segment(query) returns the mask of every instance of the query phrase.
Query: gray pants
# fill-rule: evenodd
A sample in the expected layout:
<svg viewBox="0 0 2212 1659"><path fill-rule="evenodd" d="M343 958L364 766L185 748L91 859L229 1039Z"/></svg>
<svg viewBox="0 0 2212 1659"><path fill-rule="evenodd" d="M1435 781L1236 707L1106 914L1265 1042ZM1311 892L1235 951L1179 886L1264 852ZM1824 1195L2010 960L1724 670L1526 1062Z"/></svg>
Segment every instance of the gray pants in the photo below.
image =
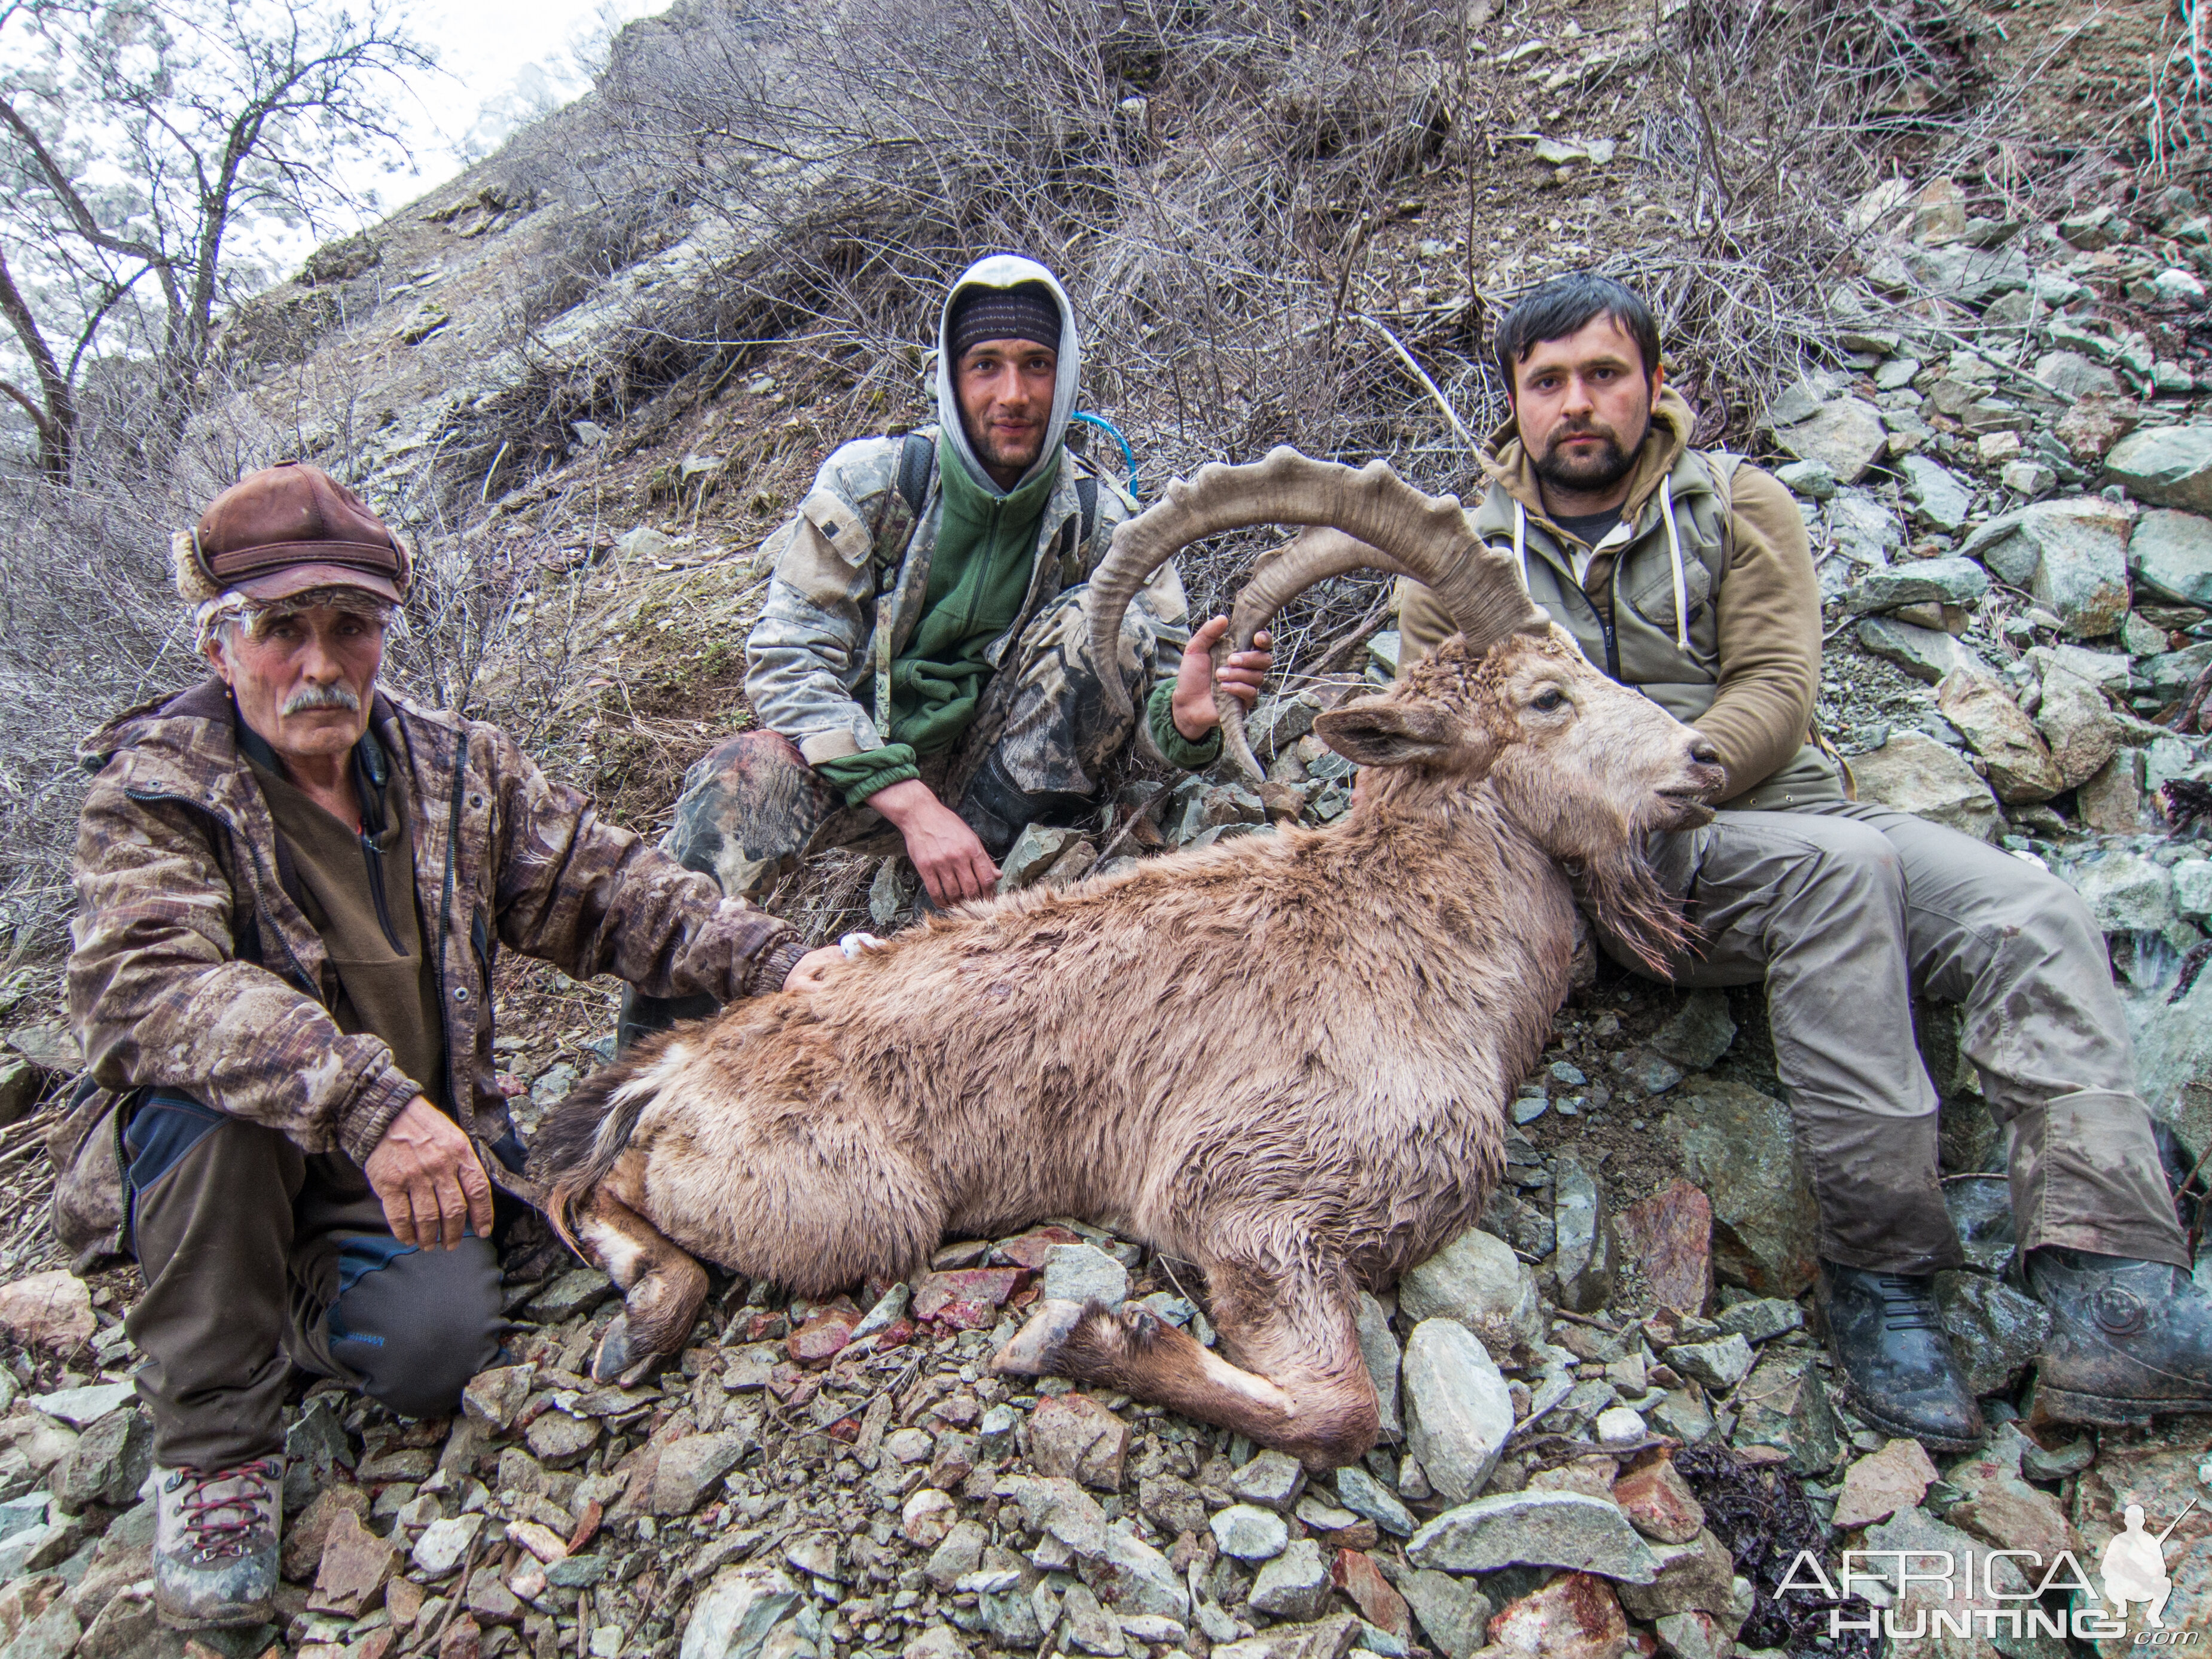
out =
<svg viewBox="0 0 2212 1659"><path fill-rule="evenodd" d="M1960 1264L1962 1256L1942 1198L1938 1176L1937 1097L1913 1044L1912 994L1962 1006L1961 1052L1980 1072L1989 1109L2010 1137L2009 1182L2021 1249L2051 1244L2191 1267L2143 1103L2135 1091L2134 1059L2100 932L2070 886L2040 867L1962 834L1878 805L1838 802L1783 811L1728 811L1698 830L1655 838L1654 868L1705 933L1701 952L1680 960L1674 982L1700 988L1765 982L1776 1058L1820 1208L1820 1255L1846 1267L1920 1274Z"/></svg>
<svg viewBox="0 0 2212 1659"><path fill-rule="evenodd" d="M147 1288L125 1320L131 1340L148 1357L136 1380L154 1425L155 1455L162 1466L217 1470L283 1449L283 1412L291 1366L346 1381L404 1415L426 1418L453 1413L468 1378L495 1360L502 1330L500 1267L490 1241L471 1236L452 1251L401 1245L361 1170L342 1153L307 1154L279 1132L225 1115L185 1096L155 1093L137 1109L125 1133L133 1244Z"/></svg>

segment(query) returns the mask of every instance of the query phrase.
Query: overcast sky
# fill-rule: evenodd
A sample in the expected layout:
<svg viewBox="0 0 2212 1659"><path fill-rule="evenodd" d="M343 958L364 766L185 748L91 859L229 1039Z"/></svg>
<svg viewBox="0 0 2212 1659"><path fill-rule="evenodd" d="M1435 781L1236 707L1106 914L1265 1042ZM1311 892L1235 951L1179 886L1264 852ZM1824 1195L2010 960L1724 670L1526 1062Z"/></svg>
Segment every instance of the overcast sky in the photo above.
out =
<svg viewBox="0 0 2212 1659"><path fill-rule="evenodd" d="M363 162L352 179L356 190L375 192L376 207L359 217L372 223L458 173L532 113L561 106L587 90L605 38L623 24L665 9L669 0L415 0L405 11L412 32L438 54L440 72L420 78L399 111L409 132L415 163L412 172L386 173L381 166ZM289 237L275 226L266 228L282 250L272 257L279 272L288 275L322 238L302 232ZM356 223L339 226L337 235L361 228Z"/></svg>

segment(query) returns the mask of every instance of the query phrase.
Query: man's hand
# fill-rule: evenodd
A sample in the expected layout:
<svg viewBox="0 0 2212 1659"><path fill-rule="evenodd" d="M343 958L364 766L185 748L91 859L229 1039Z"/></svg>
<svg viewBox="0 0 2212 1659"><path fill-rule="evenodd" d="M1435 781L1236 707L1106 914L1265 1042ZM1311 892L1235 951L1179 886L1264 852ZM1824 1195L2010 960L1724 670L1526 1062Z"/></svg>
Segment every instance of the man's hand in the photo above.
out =
<svg viewBox="0 0 2212 1659"><path fill-rule="evenodd" d="M393 1236L404 1245L454 1247L463 1240L465 1221L477 1237L489 1238L493 1221L492 1190L462 1129L419 1095L393 1119L364 1166L364 1174L382 1204Z"/></svg>
<svg viewBox="0 0 2212 1659"><path fill-rule="evenodd" d="M901 831L908 855L933 902L941 906L990 894L998 880L999 869L971 829L918 779L909 779L878 792L866 801Z"/></svg>
<svg viewBox="0 0 2212 1659"><path fill-rule="evenodd" d="M846 960L841 946L833 945L813 949L803 956L789 972L782 988L786 991L810 990L820 985L827 970L833 965Z"/></svg>
<svg viewBox="0 0 2212 1659"><path fill-rule="evenodd" d="M1231 653L1217 676L1211 659L1211 648L1228 631L1230 618L1218 615L1194 632L1182 655L1170 707L1173 724L1187 742L1199 742L1220 723L1213 694L1216 683L1240 702L1249 714L1272 665L1271 635L1264 630L1255 635L1255 649Z"/></svg>

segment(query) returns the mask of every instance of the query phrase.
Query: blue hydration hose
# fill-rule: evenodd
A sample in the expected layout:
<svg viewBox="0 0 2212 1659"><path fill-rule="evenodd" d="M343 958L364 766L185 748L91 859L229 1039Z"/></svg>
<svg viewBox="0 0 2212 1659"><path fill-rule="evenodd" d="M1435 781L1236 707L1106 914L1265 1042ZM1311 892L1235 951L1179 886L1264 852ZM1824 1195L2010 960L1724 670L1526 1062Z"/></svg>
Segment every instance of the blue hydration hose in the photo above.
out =
<svg viewBox="0 0 2212 1659"><path fill-rule="evenodd" d="M1138 465L1132 447L1121 433L1105 417L1085 412L1075 412L1069 418L1097 427L1112 437L1120 448L1127 471L1127 489L1133 498L1138 492Z"/></svg>

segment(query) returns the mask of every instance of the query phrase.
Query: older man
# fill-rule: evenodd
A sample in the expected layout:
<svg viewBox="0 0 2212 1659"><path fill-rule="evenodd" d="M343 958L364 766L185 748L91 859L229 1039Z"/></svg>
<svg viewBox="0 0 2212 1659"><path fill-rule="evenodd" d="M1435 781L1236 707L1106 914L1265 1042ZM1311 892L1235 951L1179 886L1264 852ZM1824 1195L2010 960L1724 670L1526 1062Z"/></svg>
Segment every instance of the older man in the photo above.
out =
<svg viewBox="0 0 2212 1659"><path fill-rule="evenodd" d="M493 1188L522 1161L492 1069L491 966L501 943L584 977L611 972L653 994L735 998L782 988L804 954L792 932L597 816L587 797L550 781L497 729L416 706L377 689L386 628L410 580L406 552L360 501L313 467L289 463L252 474L216 499L173 559L214 677L196 690L120 715L85 745L94 779L82 812L69 1000L96 1088L72 1115L56 1226L84 1267L118 1249L135 1252L147 1285L126 1325L145 1360L137 1385L154 1421L158 1489L155 1596L163 1621L184 1628L259 1622L268 1615L280 1528L283 1402L291 1366L346 1380L405 1415L444 1414L501 1344L500 1268L491 1243Z"/></svg>
<svg viewBox="0 0 2212 1659"><path fill-rule="evenodd" d="M1072 304L1053 274L1032 260L1002 253L975 262L949 288L939 323L938 424L912 435L856 439L832 453L793 516L765 544L775 569L765 608L748 641L747 691L762 729L728 738L692 768L666 847L689 867L715 874L728 893L757 895L808 851L836 845L908 855L932 902L943 905L990 892L1012 841L1031 822L1066 822L1092 806L1109 762L1139 738L1100 694L1103 676L1119 675L1144 713L1144 740L1170 763L1196 769L1219 756L1215 680L1249 707L1269 664L1266 636L1215 670L1209 653L1228 625L1217 617L1191 634L1176 566L1164 564L1127 610L1115 662L1093 661L1083 609L1084 586L1133 503L1064 446L1079 386L1080 352ZM635 996L626 1004L626 1031L710 1011Z"/></svg>

